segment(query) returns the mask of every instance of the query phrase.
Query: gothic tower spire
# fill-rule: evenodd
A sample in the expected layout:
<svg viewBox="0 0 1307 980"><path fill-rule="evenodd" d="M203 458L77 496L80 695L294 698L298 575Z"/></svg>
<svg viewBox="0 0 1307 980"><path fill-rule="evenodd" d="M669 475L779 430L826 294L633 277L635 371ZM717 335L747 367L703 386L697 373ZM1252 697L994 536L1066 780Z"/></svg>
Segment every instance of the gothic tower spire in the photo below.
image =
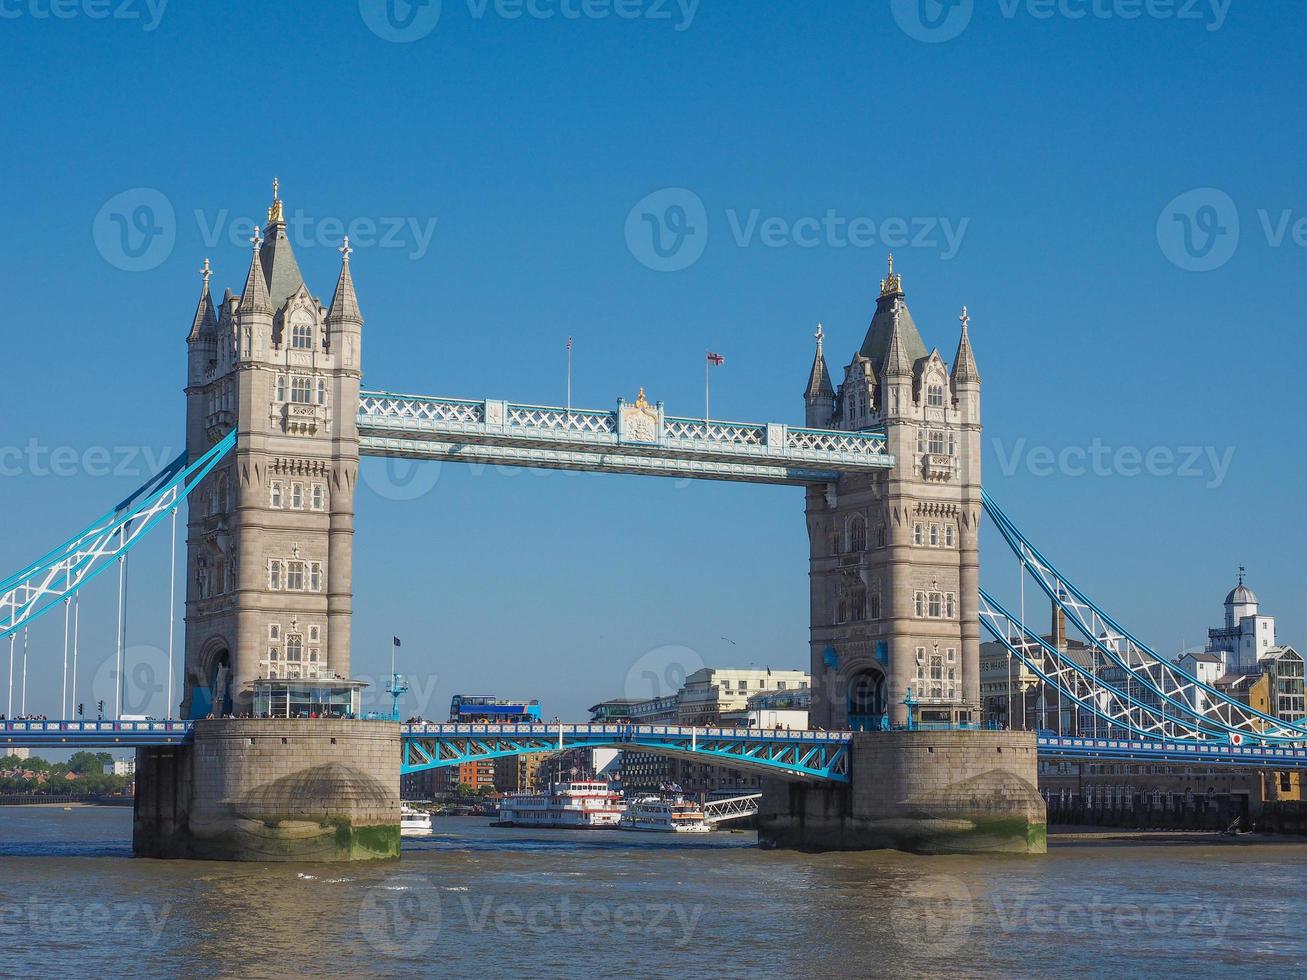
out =
<svg viewBox="0 0 1307 980"><path fill-rule="evenodd" d="M349 244L349 239L346 235L340 250L342 257L342 264L327 318L328 325L350 323L361 327L363 320L358 305L350 267L350 257L352 250Z"/></svg>
<svg viewBox="0 0 1307 980"><path fill-rule="evenodd" d="M806 424L815 427L824 427L829 425L833 414L834 392L823 351L824 329L819 322L815 335L816 347L807 385L805 389Z"/></svg>
<svg viewBox="0 0 1307 980"><path fill-rule="evenodd" d="M960 317L961 331L959 342L952 369L952 380L955 387L960 383L977 383L981 381L976 365L969 338L968 327L970 318L966 306L963 306Z"/></svg>
<svg viewBox="0 0 1307 980"><path fill-rule="evenodd" d="M260 254L263 240L257 227L250 241L253 249L250 267L240 301L237 307L237 314L261 313L272 314L272 308L264 275L260 262Z"/></svg>
<svg viewBox="0 0 1307 980"><path fill-rule="evenodd" d="M213 273L207 257L200 272L202 279L202 291L188 336L188 341L194 341L216 337L217 327L216 316L210 293L210 279Z"/></svg>

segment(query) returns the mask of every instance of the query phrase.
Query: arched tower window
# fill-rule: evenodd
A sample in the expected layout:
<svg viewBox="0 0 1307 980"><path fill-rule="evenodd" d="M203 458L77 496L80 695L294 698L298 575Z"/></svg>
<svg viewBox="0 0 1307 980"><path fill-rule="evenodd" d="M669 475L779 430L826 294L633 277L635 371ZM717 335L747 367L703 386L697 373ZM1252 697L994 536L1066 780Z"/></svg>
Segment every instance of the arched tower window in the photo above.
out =
<svg viewBox="0 0 1307 980"><path fill-rule="evenodd" d="M311 350L313 346L313 333L314 321L312 316L305 311L301 310L293 314L291 320L291 348L299 350Z"/></svg>
<svg viewBox="0 0 1307 980"><path fill-rule="evenodd" d="M855 515L849 520L849 547L851 551L861 552L866 550L866 521L859 515Z"/></svg>

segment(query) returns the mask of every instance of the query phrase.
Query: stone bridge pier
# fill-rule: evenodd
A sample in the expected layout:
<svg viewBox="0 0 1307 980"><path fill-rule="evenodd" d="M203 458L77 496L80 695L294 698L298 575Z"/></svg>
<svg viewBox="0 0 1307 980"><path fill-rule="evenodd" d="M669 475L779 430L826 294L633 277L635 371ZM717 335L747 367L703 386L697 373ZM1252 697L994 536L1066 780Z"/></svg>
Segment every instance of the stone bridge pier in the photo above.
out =
<svg viewBox="0 0 1307 980"><path fill-rule="evenodd" d="M1034 732L956 731L891 731L858 733L852 742L849 784L765 782L758 820L761 844L813 851L887 848L926 854L961 853L1046 853L1046 806L1037 789L1037 752Z"/></svg>

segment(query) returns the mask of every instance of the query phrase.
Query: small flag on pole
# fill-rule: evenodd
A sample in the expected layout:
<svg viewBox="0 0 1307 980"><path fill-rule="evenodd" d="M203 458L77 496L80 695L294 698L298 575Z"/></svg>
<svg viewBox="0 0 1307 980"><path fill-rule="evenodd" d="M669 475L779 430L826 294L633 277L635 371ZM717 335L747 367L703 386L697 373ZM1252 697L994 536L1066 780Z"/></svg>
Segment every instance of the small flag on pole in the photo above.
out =
<svg viewBox="0 0 1307 980"><path fill-rule="evenodd" d="M706 351L705 374L705 412L704 417L706 426L710 417L709 408L709 371L711 366L720 366L724 365L725 359L722 355L709 350Z"/></svg>
<svg viewBox="0 0 1307 980"><path fill-rule="evenodd" d="M393 646L397 647L401 647L401 642L399 637L393 636L392 638L393 642Z"/></svg>

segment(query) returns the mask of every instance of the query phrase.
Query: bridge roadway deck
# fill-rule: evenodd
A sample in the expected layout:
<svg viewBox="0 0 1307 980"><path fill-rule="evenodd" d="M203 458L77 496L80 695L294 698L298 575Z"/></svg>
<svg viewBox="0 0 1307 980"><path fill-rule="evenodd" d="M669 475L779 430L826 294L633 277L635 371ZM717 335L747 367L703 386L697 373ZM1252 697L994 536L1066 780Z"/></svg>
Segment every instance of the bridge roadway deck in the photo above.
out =
<svg viewBox="0 0 1307 980"><path fill-rule="evenodd" d="M560 740L564 748L585 744L625 745L653 750L660 744L691 752L727 741L737 742L745 752L752 746L848 746L853 739L850 732L790 731L650 725L552 724L520 725L424 724L402 725L405 741L446 741L455 743L491 737L514 737L534 751L556 751ZM1083 761L1097 759L1106 760L1259 767L1278 769L1307 769L1307 747L1115 739L1039 734L1036 741L1041 758ZM190 739L195 722L180 720L122 721L112 720L0 720L0 756L16 748L113 750L181 744Z"/></svg>

